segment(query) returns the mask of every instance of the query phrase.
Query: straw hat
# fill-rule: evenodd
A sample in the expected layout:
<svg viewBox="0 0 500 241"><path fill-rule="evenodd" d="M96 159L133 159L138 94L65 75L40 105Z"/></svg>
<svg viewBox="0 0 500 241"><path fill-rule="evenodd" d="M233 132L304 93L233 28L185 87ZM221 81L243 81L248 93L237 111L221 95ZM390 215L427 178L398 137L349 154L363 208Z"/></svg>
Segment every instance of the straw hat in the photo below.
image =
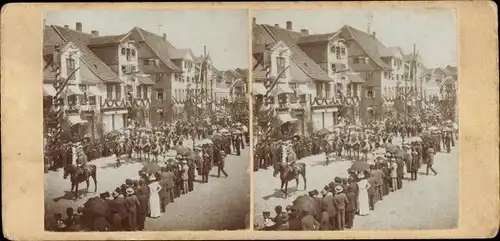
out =
<svg viewBox="0 0 500 241"><path fill-rule="evenodd" d="M126 191L127 194L130 195L134 194L134 189L132 188L127 188Z"/></svg>
<svg viewBox="0 0 500 241"><path fill-rule="evenodd" d="M335 189L336 193L339 193L343 191L343 187L341 186L336 186Z"/></svg>

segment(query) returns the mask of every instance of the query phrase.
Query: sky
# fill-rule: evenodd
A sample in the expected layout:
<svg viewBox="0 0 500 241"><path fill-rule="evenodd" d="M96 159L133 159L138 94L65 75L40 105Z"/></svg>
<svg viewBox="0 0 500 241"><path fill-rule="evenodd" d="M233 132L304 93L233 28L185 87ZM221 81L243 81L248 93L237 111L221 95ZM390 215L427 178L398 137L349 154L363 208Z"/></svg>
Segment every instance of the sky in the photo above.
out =
<svg viewBox="0 0 500 241"><path fill-rule="evenodd" d="M46 12L44 16L47 25L57 25L61 26L68 25L74 30L76 22L81 22L83 31L89 33L93 30L99 31L99 36L124 34L136 26L161 36L166 33L168 41L172 43L176 48L190 48L196 56L202 55L205 44L216 68L222 70L238 68L248 68L248 10L241 10L207 10L145 11L129 11L125 10L115 11L54 11Z"/></svg>
<svg viewBox="0 0 500 241"><path fill-rule="evenodd" d="M309 34L318 34L338 31L344 25L348 25L367 32L371 12L371 31L376 33L376 37L386 46L400 46L405 54L413 53L413 43L422 57L425 66L429 68L444 67L448 65L457 66L457 54L458 42L456 14L454 9L393 9L344 9L300 10L252 10L258 24L267 24L271 25L278 24L282 27L286 28L286 21L292 21L292 30L309 29Z"/></svg>

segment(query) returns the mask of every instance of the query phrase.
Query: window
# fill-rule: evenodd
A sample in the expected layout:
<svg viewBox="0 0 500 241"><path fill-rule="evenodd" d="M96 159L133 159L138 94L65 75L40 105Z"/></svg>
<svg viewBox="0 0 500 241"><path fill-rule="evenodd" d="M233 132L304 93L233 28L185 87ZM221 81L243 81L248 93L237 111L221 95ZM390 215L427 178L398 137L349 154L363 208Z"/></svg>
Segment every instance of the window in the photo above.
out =
<svg viewBox="0 0 500 241"><path fill-rule="evenodd" d="M346 55L346 49L347 48L343 47L341 49L341 55L345 57Z"/></svg>
<svg viewBox="0 0 500 241"><path fill-rule="evenodd" d="M354 58L353 61L354 64L358 64L359 62L359 58Z"/></svg>
<svg viewBox="0 0 500 241"><path fill-rule="evenodd" d="M281 57L277 57L276 59L277 63L277 74L281 73L285 68L285 58ZM285 77L285 73L281 76Z"/></svg>
<svg viewBox="0 0 500 241"><path fill-rule="evenodd" d="M331 64L331 68L333 73L336 73L337 72L336 65L335 64Z"/></svg>
<svg viewBox="0 0 500 241"><path fill-rule="evenodd" d="M69 106L73 106L76 105L76 99L77 101L76 97L78 96L74 95L69 95L67 98L67 103Z"/></svg>
<svg viewBox="0 0 500 241"><path fill-rule="evenodd" d="M112 99L113 87L112 85L108 85L106 86L107 92L107 99Z"/></svg>
<svg viewBox="0 0 500 241"><path fill-rule="evenodd" d="M80 103L81 105L85 105L87 102L87 86L85 85L80 85L80 88L83 93L85 93L81 96L80 97Z"/></svg>
<svg viewBox="0 0 500 241"><path fill-rule="evenodd" d="M187 62L185 61L183 61L183 64L184 68L187 68Z"/></svg>
<svg viewBox="0 0 500 241"><path fill-rule="evenodd" d="M347 94L348 96L352 96L352 86L353 85L349 84L347 86Z"/></svg>
<svg viewBox="0 0 500 241"><path fill-rule="evenodd" d="M333 53L335 53L336 49L336 46L331 46L330 48L330 52Z"/></svg>
<svg viewBox="0 0 500 241"><path fill-rule="evenodd" d="M337 46L336 49L335 54L336 52L336 58L339 59L340 59L341 49L341 48Z"/></svg>
<svg viewBox="0 0 500 241"><path fill-rule="evenodd" d="M75 59L68 58L66 60L66 64L67 72L66 74L67 76L71 74L76 68L76 63ZM75 74L74 74L68 79L73 80L75 79Z"/></svg>
<svg viewBox="0 0 500 241"><path fill-rule="evenodd" d="M136 51L135 50L131 50L131 54L134 58L136 55Z"/></svg>
<svg viewBox="0 0 500 241"><path fill-rule="evenodd" d="M306 94L302 94L300 95L299 96L299 102L301 103L305 103L306 101Z"/></svg>
<svg viewBox="0 0 500 241"><path fill-rule="evenodd" d="M148 99L149 98L148 93L148 87L147 86L143 86L143 93L142 98L144 99Z"/></svg>
<svg viewBox="0 0 500 241"><path fill-rule="evenodd" d="M127 60L132 60L131 55L131 53L130 48L127 48L126 51L126 56Z"/></svg>
<svg viewBox="0 0 500 241"><path fill-rule="evenodd" d="M136 86L136 96L137 98L141 98L141 86Z"/></svg>
<svg viewBox="0 0 500 241"><path fill-rule="evenodd" d="M121 87L120 85L116 85L115 90L116 94L115 99L117 100L121 100Z"/></svg>
<svg viewBox="0 0 500 241"><path fill-rule="evenodd" d="M131 73L135 73L136 71L136 66L131 66Z"/></svg>
<svg viewBox="0 0 500 241"><path fill-rule="evenodd" d="M374 93L373 88L369 87L367 88L366 89L366 98L374 98Z"/></svg>
<svg viewBox="0 0 500 241"><path fill-rule="evenodd" d="M126 53L126 48L121 48L121 55L125 55Z"/></svg>
<svg viewBox="0 0 500 241"><path fill-rule="evenodd" d="M329 84L325 84L325 97L328 98L330 97L331 87L331 85Z"/></svg>
<svg viewBox="0 0 500 241"><path fill-rule="evenodd" d="M316 83L316 95L318 98L322 98L322 84L318 83L317 85Z"/></svg>
<svg viewBox="0 0 500 241"><path fill-rule="evenodd" d="M126 66L122 65L121 68L122 73L125 74L126 74Z"/></svg>
<svg viewBox="0 0 500 241"><path fill-rule="evenodd" d="M399 80L399 74L396 74L396 80Z"/></svg>

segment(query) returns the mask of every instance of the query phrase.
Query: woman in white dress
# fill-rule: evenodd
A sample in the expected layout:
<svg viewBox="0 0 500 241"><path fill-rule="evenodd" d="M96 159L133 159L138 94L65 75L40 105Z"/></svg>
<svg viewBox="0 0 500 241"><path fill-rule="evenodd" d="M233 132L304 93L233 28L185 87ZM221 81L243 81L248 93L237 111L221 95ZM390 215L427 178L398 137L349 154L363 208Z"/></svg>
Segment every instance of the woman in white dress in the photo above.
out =
<svg viewBox="0 0 500 241"><path fill-rule="evenodd" d="M367 180L365 175L361 174L360 175L361 180L358 182L359 190L359 195L358 199L359 201L359 215L363 216L368 215L370 211L369 208L369 204L368 191L367 191L370 187L370 185Z"/></svg>
<svg viewBox="0 0 500 241"><path fill-rule="evenodd" d="M150 181L149 188L150 192L149 201L150 217L155 218L159 217L161 214L160 203L159 192L162 188L158 181L156 179L155 175L151 175L149 179Z"/></svg>

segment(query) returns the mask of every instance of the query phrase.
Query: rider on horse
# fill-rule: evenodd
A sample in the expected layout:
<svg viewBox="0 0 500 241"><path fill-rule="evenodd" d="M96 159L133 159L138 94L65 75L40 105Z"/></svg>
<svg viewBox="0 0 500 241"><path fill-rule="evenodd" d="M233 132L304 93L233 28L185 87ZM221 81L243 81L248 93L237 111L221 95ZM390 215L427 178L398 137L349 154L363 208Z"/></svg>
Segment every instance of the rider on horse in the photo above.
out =
<svg viewBox="0 0 500 241"><path fill-rule="evenodd" d="M296 176L299 174L300 169L298 165L296 163L297 158L295 153L292 147L292 145L290 142L289 144L285 144L285 151L284 155L286 155L286 161L292 169Z"/></svg>
<svg viewBox="0 0 500 241"><path fill-rule="evenodd" d="M78 167L79 172L86 175L86 176L90 174L91 170L90 169L87 165L88 160L87 157L83 151L83 146L79 145L77 145L76 150L77 157L76 159L76 163Z"/></svg>

